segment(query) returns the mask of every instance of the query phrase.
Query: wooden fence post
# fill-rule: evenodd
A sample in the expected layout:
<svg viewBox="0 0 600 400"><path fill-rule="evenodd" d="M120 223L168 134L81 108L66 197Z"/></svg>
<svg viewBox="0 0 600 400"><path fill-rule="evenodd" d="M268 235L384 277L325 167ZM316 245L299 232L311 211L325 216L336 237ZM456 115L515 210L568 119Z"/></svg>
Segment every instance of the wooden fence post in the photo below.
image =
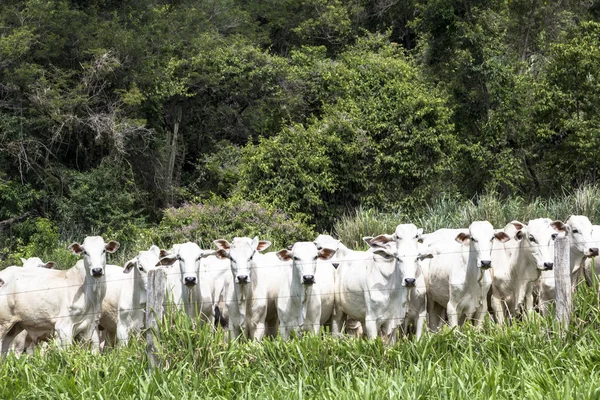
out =
<svg viewBox="0 0 600 400"><path fill-rule="evenodd" d="M147 351L149 363L149 370L151 371L160 366L159 347L159 342L158 321L163 320L166 283L166 278L165 271L161 268L148 271L148 282L146 312L146 327Z"/></svg>
<svg viewBox="0 0 600 400"><path fill-rule="evenodd" d="M556 320L561 323L563 328L567 328L571 320L572 302L572 289L570 265L570 248L569 237L556 237L554 245L555 246L554 263L554 271L556 294Z"/></svg>

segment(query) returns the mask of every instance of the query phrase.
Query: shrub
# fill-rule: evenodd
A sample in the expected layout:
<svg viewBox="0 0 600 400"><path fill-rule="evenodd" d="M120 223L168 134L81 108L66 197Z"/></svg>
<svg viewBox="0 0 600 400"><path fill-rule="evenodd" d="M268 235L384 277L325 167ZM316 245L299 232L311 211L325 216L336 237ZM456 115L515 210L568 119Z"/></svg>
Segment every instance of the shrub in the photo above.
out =
<svg viewBox="0 0 600 400"><path fill-rule="evenodd" d="M177 208L171 208L166 211L157 231L157 241L166 248L174 243L179 243L187 241L194 241L204 248L209 248L213 246L212 241L219 238L230 240L236 236L258 237L272 242L272 249L278 249L300 240L312 240L317 236L312 228L290 218L279 210L265 207L260 204L236 198L225 200L217 197L201 203L189 203Z"/></svg>

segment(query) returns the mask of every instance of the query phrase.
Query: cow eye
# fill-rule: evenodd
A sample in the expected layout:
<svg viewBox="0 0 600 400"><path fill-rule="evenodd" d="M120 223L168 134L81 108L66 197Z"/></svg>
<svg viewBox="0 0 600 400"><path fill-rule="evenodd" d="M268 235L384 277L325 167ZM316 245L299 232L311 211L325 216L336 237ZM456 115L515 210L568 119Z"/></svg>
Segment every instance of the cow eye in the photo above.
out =
<svg viewBox="0 0 600 400"><path fill-rule="evenodd" d="M555 233L551 235L553 241L554 240L557 238L558 234L559 233Z"/></svg>
<svg viewBox="0 0 600 400"><path fill-rule="evenodd" d="M471 235L470 239L474 242L478 242L478 240L477 240L473 237Z"/></svg>
<svg viewBox="0 0 600 400"><path fill-rule="evenodd" d="M140 271L143 272L146 270L144 269L143 266L140 265L139 268Z"/></svg>
<svg viewBox="0 0 600 400"><path fill-rule="evenodd" d="M84 255L88 255L87 251L83 250L82 253Z"/></svg>
<svg viewBox="0 0 600 400"><path fill-rule="evenodd" d="M530 242L534 242L535 243L537 242L534 236L530 235L529 238Z"/></svg>
<svg viewBox="0 0 600 400"><path fill-rule="evenodd" d="M299 258L295 256L293 258L294 261L299 261Z"/></svg>
<svg viewBox="0 0 600 400"><path fill-rule="evenodd" d="M573 229L572 232L575 233L579 233L579 230L577 229Z"/></svg>

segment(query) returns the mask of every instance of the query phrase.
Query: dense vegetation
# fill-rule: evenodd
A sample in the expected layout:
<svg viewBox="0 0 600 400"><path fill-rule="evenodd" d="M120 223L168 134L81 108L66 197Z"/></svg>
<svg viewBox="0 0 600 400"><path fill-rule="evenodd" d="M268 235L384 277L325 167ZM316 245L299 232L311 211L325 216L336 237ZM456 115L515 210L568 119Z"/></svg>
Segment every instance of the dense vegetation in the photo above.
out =
<svg viewBox="0 0 600 400"><path fill-rule="evenodd" d="M546 199L600 179L600 108L600 5L594 1L581 2L416 0L400 1L298 0L250 2L234 0L193 1L189 0L5 0L0 3L0 263L4 265L61 240L82 240L84 234L97 233L119 240L131 250L154 241L167 243L188 233L203 241L234 234L271 235L284 242L310 237L317 231L332 231L342 215L375 208L380 212L415 216L439 202L465 201L483 193L500 198ZM183 229L193 215L198 225Z"/></svg>

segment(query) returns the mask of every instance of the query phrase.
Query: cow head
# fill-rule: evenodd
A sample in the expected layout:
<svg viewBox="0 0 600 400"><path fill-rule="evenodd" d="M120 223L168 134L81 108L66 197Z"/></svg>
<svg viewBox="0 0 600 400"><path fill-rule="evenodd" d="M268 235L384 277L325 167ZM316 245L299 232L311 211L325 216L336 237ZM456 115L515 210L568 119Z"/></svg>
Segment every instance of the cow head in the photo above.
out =
<svg viewBox="0 0 600 400"><path fill-rule="evenodd" d="M285 249L279 251L276 254L279 259L286 262L291 260L293 273L298 281L305 285L311 285L317 282L315 280L317 265L317 260L328 260L332 258L335 253L335 250L326 248L317 249L317 246L312 242L297 242L293 245L291 250Z"/></svg>
<svg viewBox="0 0 600 400"><path fill-rule="evenodd" d="M493 226L487 221L473 221L469 227L469 233L459 233L456 237L456 241L466 246L470 246L470 253L476 255L476 264L478 268L487 269L492 268L492 258L491 256L493 241L496 240L503 242L510 240L510 237L504 232L495 232Z"/></svg>
<svg viewBox="0 0 600 400"><path fill-rule="evenodd" d="M519 242L528 257L532 258L534 264L538 270L550 270L553 268L554 250L554 240L556 237L556 232L552 225L553 221L547 218L541 218L530 220L527 226L518 221L512 221L511 223L516 229L515 239Z"/></svg>
<svg viewBox="0 0 600 400"><path fill-rule="evenodd" d="M592 235L592 225L588 217L581 215L571 215L565 223L559 221L555 221L551 224L560 234L564 234L569 238L571 251L587 257L591 257L598 256L599 252L597 245L594 241Z"/></svg>
<svg viewBox="0 0 600 400"><path fill-rule="evenodd" d="M74 254L83 255L84 265L87 271L95 278L104 277L106 261L106 253L113 253L119 249L120 245L117 241L110 241L107 245L101 236L89 236L84 239L83 244L75 243L71 244L69 247Z"/></svg>
<svg viewBox="0 0 600 400"><path fill-rule="evenodd" d="M23 268L41 268L52 269L54 268L56 263L52 261L45 263L38 257L31 257L27 259L21 258L20 259L23 265Z"/></svg>
<svg viewBox="0 0 600 400"><path fill-rule="evenodd" d="M419 242L422 238L422 229L418 229L414 224L403 224L398 225L393 235L380 235L373 238L367 237L362 239L370 246L373 253L388 259L393 258L397 261L401 277L401 286L411 287L415 286L417 278L420 273L420 267L419 262L424 259L432 257L431 253L427 252L423 253L419 252Z"/></svg>
<svg viewBox="0 0 600 400"><path fill-rule="evenodd" d="M264 250L270 246L272 242L266 241L259 241L258 236L253 239L245 237L236 237L231 244L224 239L215 240L214 243L218 248L216 256L221 259L229 259L234 282L238 284L245 284L251 282L251 272L253 264L253 259L257 252Z"/></svg>
<svg viewBox="0 0 600 400"><path fill-rule="evenodd" d="M191 242L187 242L174 247L172 254L164 251L160 251L160 260L156 265L172 266L177 261L179 265L182 282L183 284L189 287L192 287L198 284L200 264L201 258L214 254L215 252L211 250L203 250L195 243Z"/></svg>
<svg viewBox="0 0 600 400"><path fill-rule="evenodd" d="M151 270L156 269L159 263L160 249L154 245L147 251L140 251L136 257L130 260L125 264L123 272L128 273L135 269L136 278L139 278L141 283L144 288L147 288L148 278L148 272Z"/></svg>

